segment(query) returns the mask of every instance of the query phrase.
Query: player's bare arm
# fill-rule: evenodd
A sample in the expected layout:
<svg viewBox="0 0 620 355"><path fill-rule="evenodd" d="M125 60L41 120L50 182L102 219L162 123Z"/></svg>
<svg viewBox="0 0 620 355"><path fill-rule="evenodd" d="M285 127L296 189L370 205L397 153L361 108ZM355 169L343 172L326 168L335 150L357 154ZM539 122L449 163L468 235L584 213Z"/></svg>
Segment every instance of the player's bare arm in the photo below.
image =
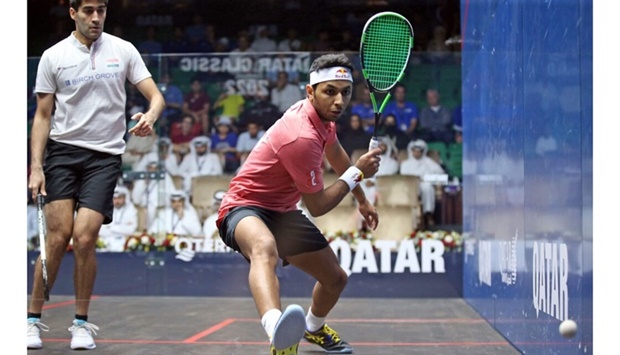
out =
<svg viewBox="0 0 620 355"><path fill-rule="evenodd" d="M37 107L33 122L31 134L31 170L29 178L28 187L31 191L33 199L36 200L36 196L39 192L45 196L47 195L45 187L45 177L43 171L43 166L44 154L51 124L51 118L54 105L55 94L46 93L37 93Z"/></svg>
<svg viewBox="0 0 620 355"><path fill-rule="evenodd" d="M332 167L337 174L341 175L352 165L349 157L344 149L337 139L334 143L326 146L325 151L326 157ZM358 185L351 191L358 203L358 208L360 213L372 229L376 229L378 222L378 214L373 204L369 201L367 199L361 187ZM362 170L365 178L374 176L379 167L381 150L377 148L373 158L373 150L369 153L371 157L370 162L377 161L371 168L375 167L373 171L367 173Z"/></svg>
<svg viewBox="0 0 620 355"><path fill-rule="evenodd" d="M165 101L161 93L152 78L148 78L139 82L136 87L149 102L149 109L146 113L138 112L130 118L133 120L140 120L133 128L129 130L129 133L138 136L144 137L151 134L155 123L165 108Z"/></svg>

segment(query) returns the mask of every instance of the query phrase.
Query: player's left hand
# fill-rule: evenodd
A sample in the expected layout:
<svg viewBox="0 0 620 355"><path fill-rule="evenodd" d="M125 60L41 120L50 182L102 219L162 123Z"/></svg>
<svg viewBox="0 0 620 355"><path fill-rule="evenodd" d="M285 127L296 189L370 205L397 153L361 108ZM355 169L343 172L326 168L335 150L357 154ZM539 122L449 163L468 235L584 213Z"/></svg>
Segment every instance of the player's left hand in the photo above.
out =
<svg viewBox="0 0 620 355"><path fill-rule="evenodd" d="M151 134L153 130L154 121L150 119L148 115L141 112L138 112L131 117L132 120L138 120L138 123L128 131L131 134L138 136L143 137L147 136Z"/></svg>
<svg viewBox="0 0 620 355"><path fill-rule="evenodd" d="M379 222L378 212L377 212L375 207L365 198L364 202L359 204L358 209L361 214L364 218L367 224L372 230L376 230Z"/></svg>

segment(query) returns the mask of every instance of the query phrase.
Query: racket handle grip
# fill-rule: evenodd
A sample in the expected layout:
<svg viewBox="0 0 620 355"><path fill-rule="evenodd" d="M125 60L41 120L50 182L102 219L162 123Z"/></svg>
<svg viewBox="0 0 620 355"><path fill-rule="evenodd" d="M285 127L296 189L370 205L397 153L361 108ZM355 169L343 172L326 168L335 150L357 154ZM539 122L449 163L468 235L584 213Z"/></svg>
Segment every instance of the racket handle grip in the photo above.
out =
<svg viewBox="0 0 620 355"><path fill-rule="evenodd" d="M373 151L371 150L378 148L379 143L377 138L376 137L372 137L369 144L369 151Z"/></svg>

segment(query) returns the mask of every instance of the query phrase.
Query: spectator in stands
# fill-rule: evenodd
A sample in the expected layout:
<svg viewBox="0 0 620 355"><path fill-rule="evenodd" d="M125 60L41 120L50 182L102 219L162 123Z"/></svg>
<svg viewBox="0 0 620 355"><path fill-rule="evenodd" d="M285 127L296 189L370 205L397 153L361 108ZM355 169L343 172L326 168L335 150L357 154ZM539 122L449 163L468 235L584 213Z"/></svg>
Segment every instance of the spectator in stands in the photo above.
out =
<svg viewBox="0 0 620 355"><path fill-rule="evenodd" d="M116 186L113 197L113 222L102 226L99 232L99 237L105 245L105 251L114 252L120 252L124 251L126 239L137 231L138 225L138 212L131 199L130 193L126 186Z"/></svg>
<svg viewBox="0 0 620 355"><path fill-rule="evenodd" d="M378 171L374 176L391 175L398 174L399 168L399 164L394 154L395 149L394 144L390 138L386 137L378 137L379 145L383 153L380 155L381 161Z"/></svg>
<svg viewBox="0 0 620 355"><path fill-rule="evenodd" d="M293 27L288 28L286 33L286 37L279 42L277 46L277 51L283 52L302 51L307 50L307 44L302 40L299 37L298 31Z"/></svg>
<svg viewBox="0 0 620 355"><path fill-rule="evenodd" d="M446 143L449 143L453 141L453 131L452 112L440 103L440 95L438 90L431 88L426 91L427 106L422 109L420 113L419 128L420 135L422 139L428 142L439 141Z"/></svg>
<svg viewBox="0 0 620 355"><path fill-rule="evenodd" d="M216 32L216 26L212 24L206 24L204 31L204 36L200 39L196 45L195 52L200 53L211 53L215 51L217 41Z"/></svg>
<svg viewBox="0 0 620 355"><path fill-rule="evenodd" d="M238 35L236 47L229 52L234 53L254 53L255 49L250 46L252 46L252 42L248 34L244 32L242 32Z"/></svg>
<svg viewBox="0 0 620 355"><path fill-rule="evenodd" d="M238 93L234 85L231 89L220 94L214 105L214 109L218 110L220 119L224 117L228 118L236 128L237 121L245 108L245 99L242 95ZM215 125L218 122L214 122Z"/></svg>
<svg viewBox="0 0 620 355"><path fill-rule="evenodd" d="M175 152L187 153L188 151L189 142L194 138L202 134L201 124L196 121L195 116L191 113L182 113L181 121L172 125L170 131L170 138Z"/></svg>
<svg viewBox="0 0 620 355"><path fill-rule="evenodd" d="M146 217L145 226L149 226L155 217L157 209L165 205L159 201L163 201L160 197L160 193L167 193L176 189L171 175L161 168L158 160L153 160L147 163L145 178L134 181L131 193L131 199L136 206L146 209ZM163 173L164 177L162 180L159 176L159 173Z"/></svg>
<svg viewBox="0 0 620 355"><path fill-rule="evenodd" d="M209 113L211 108L211 99L205 90L204 90L200 79L196 77L191 81L191 91L186 94L184 98L183 108L183 112L193 114L201 126L202 134L209 134L211 126Z"/></svg>
<svg viewBox="0 0 620 355"><path fill-rule="evenodd" d="M191 195L192 187L192 178L198 176L204 176L221 175L223 172L223 166L220 157L215 153L211 152L211 139L206 136L198 136L192 140L189 146L190 150L188 154L184 158L179 167L179 175L183 176L183 188L188 195Z"/></svg>
<svg viewBox="0 0 620 355"><path fill-rule="evenodd" d="M264 76L269 82L269 87L274 88L272 87L277 86L278 78L279 74L283 69L283 65L275 65L276 61L280 60L282 64L293 57L286 53L279 53L273 58L272 65L264 71ZM289 83L299 86L300 79L300 75L298 70L293 67L289 68L291 69L285 71L288 77L287 79Z"/></svg>
<svg viewBox="0 0 620 355"><path fill-rule="evenodd" d="M177 190L168 193L169 199L164 209L159 211L156 217L149 226L148 232L154 234L172 234L182 236L196 237L202 235L202 228L198 214L189 201L186 194L182 191Z"/></svg>
<svg viewBox="0 0 620 355"><path fill-rule="evenodd" d="M167 135L172 124L180 121L183 110L184 99L184 95L180 87L173 83L171 74L168 72L164 72L161 76L158 85L166 101L166 107L162 115L160 125L167 127L163 133Z"/></svg>
<svg viewBox="0 0 620 355"><path fill-rule="evenodd" d="M269 31L266 26L257 26L255 39L253 40L250 48L256 52L277 52L277 44L275 40L270 37Z"/></svg>
<svg viewBox="0 0 620 355"><path fill-rule="evenodd" d="M168 41L164 43L163 48L164 53L174 54L179 53L187 53L189 49L189 45L182 26L175 26L173 30L173 37ZM174 56L169 58L169 60L176 61Z"/></svg>
<svg viewBox="0 0 620 355"><path fill-rule="evenodd" d="M433 35L427 45L426 49L428 58L432 63L439 64L445 63L451 56L451 51L449 47L446 43L447 35L446 30L443 26L439 25L434 27L433 31Z"/></svg>
<svg viewBox="0 0 620 355"><path fill-rule="evenodd" d="M222 190L219 190L214 193L210 210L208 217L204 220L202 229L204 237L205 237L202 250L204 252L228 252L233 250L226 246L219 235L219 231L216 225L216 221L218 216L217 212L219 208L226 191Z"/></svg>
<svg viewBox="0 0 620 355"><path fill-rule="evenodd" d="M340 143L350 158L355 150L360 150L367 151L369 146L371 135L363 129L360 116L357 114L352 114L349 116L348 125L342 131Z"/></svg>
<svg viewBox="0 0 620 355"><path fill-rule="evenodd" d="M325 52L335 50L331 42L329 32L327 28L319 28L316 33L315 39L311 42L310 47L311 52Z"/></svg>
<svg viewBox="0 0 620 355"><path fill-rule="evenodd" d="M239 134L239 135L236 147L236 151L238 155L239 163L241 166L249 154L258 142L264 133L264 130L260 129L259 125L253 121L249 121L247 125L246 130Z"/></svg>
<svg viewBox="0 0 620 355"><path fill-rule="evenodd" d="M383 113L383 115L393 114L396 118L397 122L397 127L402 131L406 132L410 137L414 136L416 128L418 125L418 107L414 102L407 100L406 94L407 94L406 88L402 83L397 84L393 90L392 100L386 104Z"/></svg>
<svg viewBox="0 0 620 355"><path fill-rule="evenodd" d="M143 156L139 163L135 166L134 171L145 171L149 162L154 161L163 162L164 169L173 177L178 176L179 174L179 167L185 155L173 151L173 147L171 141L168 137L159 137L157 150L150 152Z"/></svg>
<svg viewBox="0 0 620 355"><path fill-rule="evenodd" d="M211 137L211 151L219 155L223 165L223 169L224 173L232 174L240 167L240 161L236 149L238 138L237 134L232 127L232 121L226 117L220 117L217 124L215 133Z"/></svg>
<svg viewBox="0 0 620 355"><path fill-rule="evenodd" d="M397 128L396 117L391 113L384 116L381 124L378 130L378 135L390 138L392 141L395 149L395 153L401 150L405 150L410 140L409 136L404 132Z"/></svg>
<svg viewBox="0 0 620 355"><path fill-rule="evenodd" d="M374 126L375 120L375 114L373 106L371 101L369 89L365 83L358 87L361 93L358 97L358 102L351 106L351 113L357 115L361 118L361 122L362 126L367 133L372 134L375 128Z"/></svg>
<svg viewBox="0 0 620 355"><path fill-rule="evenodd" d="M184 32L186 38L188 42L194 43L198 43L204 39L205 33L206 25L202 16L199 12L195 12L192 16L191 23L185 27Z"/></svg>
<svg viewBox="0 0 620 355"><path fill-rule="evenodd" d="M237 122L237 130L240 131L245 130L248 122L252 121L257 123L262 131L270 128L281 115L278 107L271 103L269 95L259 92L255 96L254 103L248 108L247 108L241 113L240 118Z"/></svg>
<svg viewBox="0 0 620 355"><path fill-rule="evenodd" d="M130 170L135 170L144 155L157 149L158 136L157 133L153 130L150 135L143 137L130 134L126 144L125 152L121 155L123 167Z"/></svg>
<svg viewBox="0 0 620 355"><path fill-rule="evenodd" d="M156 39L156 30L155 26L147 26L145 34L145 39L144 39L138 43L137 48L141 54L146 55L152 55L159 54L163 52L163 44Z"/></svg>
<svg viewBox="0 0 620 355"><path fill-rule="evenodd" d="M434 160L427 156L428 148L425 141L418 139L409 143L408 150L409 155L407 159L400 164L400 175L413 175L421 178L427 174L445 174L444 169ZM435 189L432 183L420 180L419 189L422 202L422 207L424 219L423 223L425 227L431 227L435 224L434 217L436 195L435 194Z"/></svg>
<svg viewBox="0 0 620 355"><path fill-rule="evenodd" d="M340 32L339 39L335 45L338 51L351 52L358 51L360 44L359 38L354 36L350 29L346 28Z"/></svg>
<svg viewBox="0 0 620 355"><path fill-rule="evenodd" d="M289 76L286 71L279 72L275 87L271 89L271 103L277 106L281 114L285 112L292 105L303 98L302 93L298 86L289 82Z"/></svg>

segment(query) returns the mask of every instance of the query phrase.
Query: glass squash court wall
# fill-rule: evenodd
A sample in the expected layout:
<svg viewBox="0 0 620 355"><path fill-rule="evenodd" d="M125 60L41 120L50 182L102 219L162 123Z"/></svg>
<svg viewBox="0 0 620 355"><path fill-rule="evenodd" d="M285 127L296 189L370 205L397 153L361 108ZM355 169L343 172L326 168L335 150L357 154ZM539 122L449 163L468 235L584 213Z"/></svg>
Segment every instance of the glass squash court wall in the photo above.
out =
<svg viewBox="0 0 620 355"><path fill-rule="evenodd" d="M503 335L524 353L547 354L592 354L592 232L592 0L538 1L507 1L463 0L461 4L463 43L462 56L464 143L464 231L466 243L464 251L464 298ZM575 319L580 326L576 338L564 339L558 334L558 325L564 319Z"/></svg>

